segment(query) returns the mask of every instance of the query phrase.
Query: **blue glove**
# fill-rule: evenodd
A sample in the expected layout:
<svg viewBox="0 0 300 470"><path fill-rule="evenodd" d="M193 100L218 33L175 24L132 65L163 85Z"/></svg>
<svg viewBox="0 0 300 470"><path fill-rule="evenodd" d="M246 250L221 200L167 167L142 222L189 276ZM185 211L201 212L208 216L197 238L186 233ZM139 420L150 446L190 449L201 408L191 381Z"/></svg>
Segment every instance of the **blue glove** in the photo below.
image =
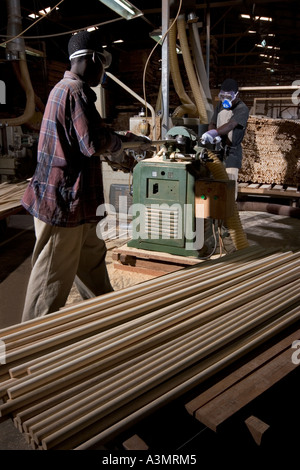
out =
<svg viewBox="0 0 300 470"><path fill-rule="evenodd" d="M203 144L208 143L213 144L219 142L220 142L221 138L220 138L218 133L216 129L212 129L203 134L201 138L201 141Z"/></svg>

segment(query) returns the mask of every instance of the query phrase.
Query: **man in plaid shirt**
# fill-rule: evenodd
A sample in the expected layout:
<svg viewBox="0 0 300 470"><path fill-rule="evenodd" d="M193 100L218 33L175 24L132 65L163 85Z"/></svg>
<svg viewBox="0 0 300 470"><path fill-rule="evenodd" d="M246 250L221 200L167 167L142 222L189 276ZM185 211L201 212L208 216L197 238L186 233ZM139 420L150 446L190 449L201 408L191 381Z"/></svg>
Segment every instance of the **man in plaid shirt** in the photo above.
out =
<svg viewBox="0 0 300 470"><path fill-rule="evenodd" d="M115 162L121 169L124 158L123 145L120 135L104 127L102 120L95 106L96 96L91 88L101 83L105 68L110 64L110 56L96 43L94 34L83 31L71 37L68 47L72 69L65 72L63 79L55 86L49 95L41 127L38 146L37 167L21 202L28 212L34 216L36 240L32 258L32 270L27 290L22 320L24 321L53 312L64 306L74 281L83 299L113 291L105 264L106 249L105 242L96 236L96 227L99 220L96 216L97 207L104 202L100 154L106 154L111 162ZM143 140L137 136L130 135L131 140Z"/></svg>

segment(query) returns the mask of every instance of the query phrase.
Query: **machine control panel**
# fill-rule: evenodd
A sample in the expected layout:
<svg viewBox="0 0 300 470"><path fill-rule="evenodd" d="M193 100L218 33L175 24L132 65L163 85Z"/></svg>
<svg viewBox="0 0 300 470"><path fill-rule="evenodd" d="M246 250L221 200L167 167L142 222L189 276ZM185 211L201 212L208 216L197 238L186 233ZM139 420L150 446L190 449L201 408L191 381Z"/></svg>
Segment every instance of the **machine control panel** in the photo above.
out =
<svg viewBox="0 0 300 470"><path fill-rule="evenodd" d="M223 220L233 215L233 213L235 202L235 182L231 180L199 180L195 182L195 212L196 218L210 218Z"/></svg>

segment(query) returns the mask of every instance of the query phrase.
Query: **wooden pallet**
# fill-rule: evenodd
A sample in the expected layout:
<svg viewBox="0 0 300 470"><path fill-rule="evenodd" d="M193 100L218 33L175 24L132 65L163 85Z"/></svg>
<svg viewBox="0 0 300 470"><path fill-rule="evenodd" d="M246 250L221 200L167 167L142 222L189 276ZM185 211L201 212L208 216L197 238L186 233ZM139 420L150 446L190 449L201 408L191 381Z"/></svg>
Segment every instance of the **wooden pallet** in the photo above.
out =
<svg viewBox="0 0 300 470"><path fill-rule="evenodd" d="M289 198L293 200L299 200L300 196L300 186L293 186L274 184L268 184L240 182L238 185L238 191L239 195L248 195L246 194L255 195L260 195L272 197L277 198Z"/></svg>
<svg viewBox="0 0 300 470"><path fill-rule="evenodd" d="M144 274L156 276L176 271L188 266L199 264L200 260L196 258L172 255L172 254L147 250L132 248L125 245L114 249L112 252L112 258L114 262L114 268Z"/></svg>
<svg viewBox="0 0 300 470"><path fill-rule="evenodd" d="M248 405L278 382L286 377L300 365L292 362L292 354L296 351L292 347L293 342L300 340L300 328L261 353L257 355L237 369L230 373L190 401L185 406L186 410L200 422L215 432L224 424L236 415ZM256 443L260 445L263 434L269 429L269 425L258 418L251 415L244 421L252 435Z"/></svg>

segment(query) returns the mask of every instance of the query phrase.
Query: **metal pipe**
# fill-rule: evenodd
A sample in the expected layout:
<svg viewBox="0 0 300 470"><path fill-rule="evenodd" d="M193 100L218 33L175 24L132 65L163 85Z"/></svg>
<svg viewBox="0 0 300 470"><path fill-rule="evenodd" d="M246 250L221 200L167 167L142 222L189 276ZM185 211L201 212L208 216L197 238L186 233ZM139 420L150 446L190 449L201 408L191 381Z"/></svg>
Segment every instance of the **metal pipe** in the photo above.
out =
<svg viewBox="0 0 300 470"><path fill-rule="evenodd" d="M155 111L154 109L149 103L145 102L144 98L143 98L138 95L120 80L112 74L110 72L106 71L106 75L116 82L118 84L129 93L146 106L150 110L152 118L152 120L153 140L156 140L156 128Z"/></svg>
<svg viewBox="0 0 300 470"><path fill-rule="evenodd" d="M278 91L279 90L296 90L300 88L300 86L292 85L288 86L265 86L243 87L239 87L239 91L257 91L274 90Z"/></svg>
<svg viewBox="0 0 300 470"><path fill-rule="evenodd" d="M6 0L8 21L7 26L7 31L8 39L15 37L22 31L22 20L20 2L19 0ZM21 58L25 59L25 44L23 38L19 37L12 40L7 43L6 48L6 56L8 60L17 60Z"/></svg>
<svg viewBox="0 0 300 470"><path fill-rule="evenodd" d="M210 3L211 2L207 1L206 20L206 69L207 79L209 83L210 67Z"/></svg>
<svg viewBox="0 0 300 470"><path fill-rule="evenodd" d="M287 100L291 100L294 98L291 96L289 97L255 97L253 101L253 112L254 116L256 113L256 109L257 101L272 101Z"/></svg>
<svg viewBox="0 0 300 470"><path fill-rule="evenodd" d="M169 37L166 33L169 27L169 20L170 15L169 11L170 7L170 0L162 0L162 36L164 40L162 44L162 49L161 53L162 61L162 114L161 133L161 137L164 138L169 129L169 59L168 55L169 49Z"/></svg>

